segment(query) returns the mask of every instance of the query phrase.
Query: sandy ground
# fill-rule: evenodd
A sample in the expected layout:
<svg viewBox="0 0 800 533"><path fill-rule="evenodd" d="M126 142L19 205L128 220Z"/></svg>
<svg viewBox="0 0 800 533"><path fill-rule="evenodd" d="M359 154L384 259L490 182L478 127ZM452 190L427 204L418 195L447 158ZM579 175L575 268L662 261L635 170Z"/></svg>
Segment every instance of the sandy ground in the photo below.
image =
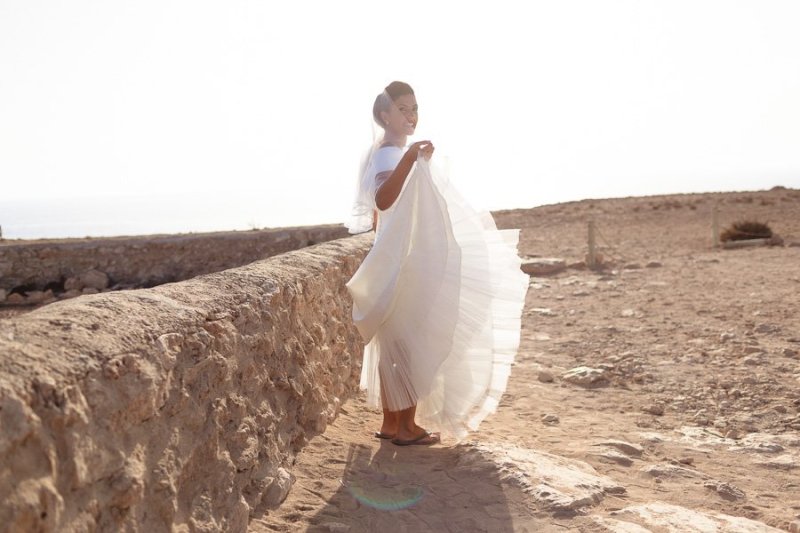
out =
<svg viewBox="0 0 800 533"><path fill-rule="evenodd" d="M587 220L596 220L603 257L614 264L601 273L575 267L545 278L532 278L524 312L521 346L505 397L498 411L464 442L403 449L370 436L379 426L380 414L366 408L361 398L346 402L338 419L300 454L294 467L295 485L282 506L250 521L250 531L544 531L765 531L795 528L800 510L800 247L766 247L715 251L711 245L711 208L718 202L722 227L743 217L765 221L789 243L800 241L800 191L780 189L766 192L689 195L588 201L498 213L499 226L522 228L520 250L523 255L565 258L571 264L585 257ZM594 368L598 380L586 386L569 382L561 376L578 365Z"/></svg>
<svg viewBox="0 0 800 533"><path fill-rule="evenodd" d="M765 221L789 243L800 243L800 190L777 189L761 192L702 194L586 201L496 213L499 227L521 228L520 255L564 258L570 265L584 260L588 220L597 222L599 244L608 268L597 272L574 266L553 276L532 278L524 312L520 349L504 399L498 410L462 443L447 442L433 447L399 447L372 437L381 415L366 408L361 397L348 401L327 431L309 443L294 464L295 485L281 506L251 520L250 531L395 532L732 531L800 530L800 246L716 250L711 247L711 210L717 203L722 227L743 218ZM567 381L563 373L579 365L592 368L584 385ZM26 310L4 309L5 317Z"/></svg>

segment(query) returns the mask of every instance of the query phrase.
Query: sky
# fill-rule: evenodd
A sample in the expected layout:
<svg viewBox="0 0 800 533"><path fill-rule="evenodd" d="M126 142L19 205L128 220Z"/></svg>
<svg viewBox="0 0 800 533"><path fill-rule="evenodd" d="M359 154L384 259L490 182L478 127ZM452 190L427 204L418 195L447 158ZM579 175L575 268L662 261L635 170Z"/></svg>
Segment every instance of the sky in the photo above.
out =
<svg viewBox="0 0 800 533"><path fill-rule="evenodd" d="M776 185L800 188L800 2L767 0L617 1L600 0L439 2L176 0L104 1L0 0L0 203L88 202L107 197L173 198L173 202L220 206L220 212L244 211L253 226L343 222L352 201L360 156L372 140L371 106L376 94L393 79L412 84L420 107L419 134L409 140L432 139L457 188L478 207L492 209L526 207L577 199L669 193L767 189Z"/></svg>

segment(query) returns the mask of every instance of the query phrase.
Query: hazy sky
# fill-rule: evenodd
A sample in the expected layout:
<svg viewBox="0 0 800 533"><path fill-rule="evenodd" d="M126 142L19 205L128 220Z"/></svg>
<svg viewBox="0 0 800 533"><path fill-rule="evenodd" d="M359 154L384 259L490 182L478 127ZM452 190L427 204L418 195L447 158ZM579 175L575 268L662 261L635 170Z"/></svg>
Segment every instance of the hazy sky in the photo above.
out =
<svg viewBox="0 0 800 533"><path fill-rule="evenodd" d="M800 186L800 3L792 0L534 1L451 2L297 1L73 1L0 0L0 200L75 198L122 194L212 196L229 207L238 201L264 206L264 224L340 222L350 206L360 154L371 140L371 107L375 94L396 78L413 84L420 106L419 136L433 139L441 161L448 155L453 179L469 199L487 208L525 207L571 199L678 192L769 188L774 185Z"/></svg>

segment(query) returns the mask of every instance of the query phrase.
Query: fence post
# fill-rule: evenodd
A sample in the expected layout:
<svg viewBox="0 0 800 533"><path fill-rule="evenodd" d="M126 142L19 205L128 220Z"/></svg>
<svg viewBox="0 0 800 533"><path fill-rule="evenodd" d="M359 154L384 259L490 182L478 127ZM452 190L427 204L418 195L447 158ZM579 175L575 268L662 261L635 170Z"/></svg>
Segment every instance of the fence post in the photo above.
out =
<svg viewBox="0 0 800 533"><path fill-rule="evenodd" d="M716 201L712 209L712 229L713 247L718 249L720 245L719 234L719 206Z"/></svg>
<svg viewBox="0 0 800 533"><path fill-rule="evenodd" d="M597 265L596 254L595 227L595 223L593 219L588 222L588 261L587 261L589 269L595 269Z"/></svg>

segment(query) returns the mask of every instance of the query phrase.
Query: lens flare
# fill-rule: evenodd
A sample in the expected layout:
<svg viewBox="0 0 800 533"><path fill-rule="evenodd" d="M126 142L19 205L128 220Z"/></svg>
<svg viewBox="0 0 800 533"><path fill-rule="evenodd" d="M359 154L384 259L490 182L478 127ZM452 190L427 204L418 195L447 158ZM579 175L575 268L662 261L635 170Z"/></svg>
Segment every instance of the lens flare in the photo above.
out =
<svg viewBox="0 0 800 533"><path fill-rule="evenodd" d="M352 483L346 488L354 498L366 506L383 511L398 511L402 509L407 509L421 500L424 493L421 487L409 486L410 485L390 487L380 485L373 483Z"/></svg>

